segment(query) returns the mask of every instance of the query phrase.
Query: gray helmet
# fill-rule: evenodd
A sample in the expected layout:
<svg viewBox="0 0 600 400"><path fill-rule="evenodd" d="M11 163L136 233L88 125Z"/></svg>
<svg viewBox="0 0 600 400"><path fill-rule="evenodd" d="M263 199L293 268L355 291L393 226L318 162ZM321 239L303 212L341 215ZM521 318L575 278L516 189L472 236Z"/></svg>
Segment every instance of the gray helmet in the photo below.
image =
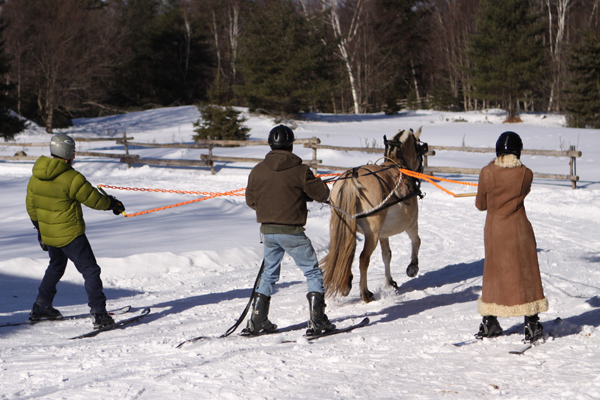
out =
<svg viewBox="0 0 600 400"><path fill-rule="evenodd" d="M292 130L288 127L284 125L278 125L270 131L268 139L268 143L273 150L282 149L284 150L289 148L293 145L294 139L294 135Z"/></svg>
<svg viewBox="0 0 600 400"><path fill-rule="evenodd" d="M73 156L75 149L75 141L69 136L65 134L58 134L51 137L50 148L50 152L52 156L58 157L67 160L71 160Z"/></svg>

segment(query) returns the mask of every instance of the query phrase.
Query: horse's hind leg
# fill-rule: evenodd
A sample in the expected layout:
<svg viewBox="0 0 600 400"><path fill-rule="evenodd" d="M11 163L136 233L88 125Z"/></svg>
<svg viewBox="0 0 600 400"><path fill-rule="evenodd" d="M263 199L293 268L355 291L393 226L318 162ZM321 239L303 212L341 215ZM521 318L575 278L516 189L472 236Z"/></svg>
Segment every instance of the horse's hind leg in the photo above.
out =
<svg viewBox="0 0 600 400"><path fill-rule="evenodd" d="M373 233L369 234L365 233L365 242L363 250L361 253L359 258L360 262L360 287L361 299L367 303L373 301L374 297L373 293L368 290L367 281L367 272L370 262L370 258L377 245L377 239Z"/></svg>
<svg viewBox="0 0 600 400"><path fill-rule="evenodd" d="M418 255L420 247L421 240L418 234L418 225L416 222L411 228L406 231L411 241L412 246L411 255L411 262L408 266L406 272L409 277L415 277L418 273L419 269L418 262Z"/></svg>
<svg viewBox="0 0 600 400"><path fill-rule="evenodd" d="M382 255L383 262L385 267L385 272L386 286L391 286L398 290L397 283L393 280L391 276L391 272L390 268L392 255L391 249L389 243L389 238L382 238L379 242L381 247Z"/></svg>

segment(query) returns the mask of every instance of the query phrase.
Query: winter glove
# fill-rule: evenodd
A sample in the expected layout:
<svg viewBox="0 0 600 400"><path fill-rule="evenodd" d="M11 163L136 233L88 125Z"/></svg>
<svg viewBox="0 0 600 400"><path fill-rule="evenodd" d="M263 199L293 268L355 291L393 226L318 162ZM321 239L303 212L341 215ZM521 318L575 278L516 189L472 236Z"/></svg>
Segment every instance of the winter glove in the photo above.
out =
<svg viewBox="0 0 600 400"><path fill-rule="evenodd" d="M125 211L125 207L122 202L117 199L113 196L109 196L111 201L108 209L114 211L112 212L116 215L120 215L121 214Z"/></svg>
<svg viewBox="0 0 600 400"><path fill-rule="evenodd" d="M43 251L48 251L48 246L42 241L41 234L39 230L39 222L37 221L32 221L33 224L38 234L38 240L41 247Z"/></svg>

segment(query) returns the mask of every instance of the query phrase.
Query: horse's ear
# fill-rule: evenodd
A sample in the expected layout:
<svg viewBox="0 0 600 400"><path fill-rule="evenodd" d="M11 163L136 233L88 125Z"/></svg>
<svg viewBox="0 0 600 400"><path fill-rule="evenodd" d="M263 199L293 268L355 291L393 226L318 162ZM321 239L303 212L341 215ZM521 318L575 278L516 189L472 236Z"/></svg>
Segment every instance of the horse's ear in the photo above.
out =
<svg viewBox="0 0 600 400"><path fill-rule="evenodd" d="M415 134L414 135L416 139L417 137L417 140L420 136L422 132L422 127L424 126L420 126Z"/></svg>
<svg viewBox="0 0 600 400"><path fill-rule="evenodd" d="M403 144L404 144L410 135L411 132L410 131L402 130L398 132L400 133L396 135L395 139Z"/></svg>
<svg viewBox="0 0 600 400"><path fill-rule="evenodd" d="M383 138L384 140L384 145L387 145L387 139L385 134Z"/></svg>

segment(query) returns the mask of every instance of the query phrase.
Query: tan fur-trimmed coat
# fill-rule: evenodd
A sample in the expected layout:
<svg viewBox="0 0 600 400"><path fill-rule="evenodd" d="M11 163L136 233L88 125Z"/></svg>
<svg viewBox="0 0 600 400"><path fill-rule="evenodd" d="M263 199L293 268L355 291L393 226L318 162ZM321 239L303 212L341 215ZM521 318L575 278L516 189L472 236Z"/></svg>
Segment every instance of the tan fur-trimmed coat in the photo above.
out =
<svg viewBox="0 0 600 400"><path fill-rule="evenodd" d="M482 294L478 302L478 312L484 316L493 315L499 317L529 316L548 310L548 303L543 291L537 256L536 241L533 229L527 217L524 206L524 199L530 191L533 178L533 172L523 165L515 155L504 155L497 158L481 170L475 206L482 211L488 210L484 230L485 260L484 265Z"/></svg>

